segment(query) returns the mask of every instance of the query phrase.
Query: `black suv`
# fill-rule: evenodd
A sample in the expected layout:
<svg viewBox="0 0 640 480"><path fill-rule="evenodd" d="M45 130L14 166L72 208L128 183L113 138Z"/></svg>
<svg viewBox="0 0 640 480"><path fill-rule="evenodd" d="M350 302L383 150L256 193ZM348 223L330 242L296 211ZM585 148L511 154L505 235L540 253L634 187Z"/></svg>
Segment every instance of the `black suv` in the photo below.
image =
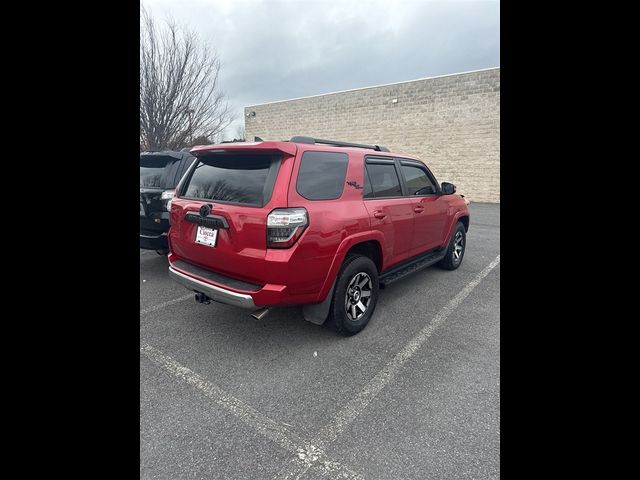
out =
<svg viewBox="0 0 640 480"><path fill-rule="evenodd" d="M156 250L160 254L164 255L168 254L167 234L169 227L169 215L170 205L175 189L183 175L195 159L185 148L185 151L140 152L140 248Z"/></svg>

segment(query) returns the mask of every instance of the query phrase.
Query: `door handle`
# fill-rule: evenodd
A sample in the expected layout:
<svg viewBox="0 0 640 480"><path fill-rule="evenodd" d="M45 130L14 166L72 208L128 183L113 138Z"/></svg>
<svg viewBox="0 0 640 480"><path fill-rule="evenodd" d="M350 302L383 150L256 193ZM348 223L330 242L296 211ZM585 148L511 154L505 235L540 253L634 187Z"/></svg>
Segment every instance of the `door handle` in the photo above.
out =
<svg viewBox="0 0 640 480"><path fill-rule="evenodd" d="M415 208L414 206L414 212L418 213L422 213L420 212L424 211L424 207L420 206L416 206Z"/></svg>
<svg viewBox="0 0 640 480"><path fill-rule="evenodd" d="M377 210L375 212L374 210L373 216L378 219L382 219L386 217L386 215L383 211Z"/></svg>

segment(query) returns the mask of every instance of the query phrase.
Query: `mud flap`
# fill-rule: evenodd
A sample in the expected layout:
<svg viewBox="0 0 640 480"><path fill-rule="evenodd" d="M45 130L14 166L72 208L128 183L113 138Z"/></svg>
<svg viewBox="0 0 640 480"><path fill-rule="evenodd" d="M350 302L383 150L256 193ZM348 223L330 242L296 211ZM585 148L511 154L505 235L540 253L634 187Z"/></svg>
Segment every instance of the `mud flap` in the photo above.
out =
<svg viewBox="0 0 640 480"><path fill-rule="evenodd" d="M317 304L309 304L303 306L303 314L306 321L319 325L321 325L327 320L335 286L335 281L331 288L324 301Z"/></svg>

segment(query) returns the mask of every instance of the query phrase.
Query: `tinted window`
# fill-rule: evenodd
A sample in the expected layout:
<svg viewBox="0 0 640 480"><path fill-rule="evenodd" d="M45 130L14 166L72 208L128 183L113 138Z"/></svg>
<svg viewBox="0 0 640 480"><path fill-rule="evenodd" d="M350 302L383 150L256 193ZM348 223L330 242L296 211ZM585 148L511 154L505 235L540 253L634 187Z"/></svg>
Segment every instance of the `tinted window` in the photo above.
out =
<svg viewBox="0 0 640 480"><path fill-rule="evenodd" d="M422 195L435 194L436 192L435 187L424 170L416 166L404 165L403 163L402 169L409 195Z"/></svg>
<svg viewBox="0 0 640 480"><path fill-rule="evenodd" d="M151 155L140 156L140 187L149 188L162 188L160 189L174 188L173 181L175 173L174 167L177 159L170 157Z"/></svg>
<svg viewBox="0 0 640 480"><path fill-rule="evenodd" d="M383 197L401 196L402 194L398 177L395 168L394 164L367 164L367 169L374 194L376 198Z"/></svg>
<svg viewBox="0 0 640 480"><path fill-rule="evenodd" d="M179 173L179 177L178 180L180 180L184 175L187 171L190 166L191 166L195 159L194 157L190 157L188 158L183 160L181 169Z"/></svg>
<svg viewBox="0 0 640 480"><path fill-rule="evenodd" d="M342 194L344 188L346 173L348 162L348 155L345 153L332 153L307 151L303 154L297 180L296 186L298 193L304 197L311 200L329 200L339 198Z"/></svg>
<svg viewBox="0 0 640 480"><path fill-rule="evenodd" d="M364 179L365 179L364 190L363 194L364 198L372 198L374 197L369 176L367 171L365 168Z"/></svg>
<svg viewBox="0 0 640 480"><path fill-rule="evenodd" d="M277 172L279 156L269 154L236 154L224 153L204 156L198 159L198 163L183 190L185 197L262 206L269 200Z"/></svg>

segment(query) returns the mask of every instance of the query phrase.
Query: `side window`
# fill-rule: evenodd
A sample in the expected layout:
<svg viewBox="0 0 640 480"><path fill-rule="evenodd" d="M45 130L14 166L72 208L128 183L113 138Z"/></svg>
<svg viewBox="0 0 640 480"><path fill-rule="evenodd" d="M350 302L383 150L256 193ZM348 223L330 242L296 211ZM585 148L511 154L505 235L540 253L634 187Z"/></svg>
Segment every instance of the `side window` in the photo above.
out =
<svg viewBox="0 0 640 480"><path fill-rule="evenodd" d="M187 158L182 160L181 162L181 166L179 170L178 174L176 177L176 189L180 181L184 176L191 165L196 161L196 157L189 157Z"/></svg>
<svg viewBox="0 0 640 480"><path fill-rule="evenodd" d="M407 189L409 195L428 195L437 193L435 187L424 170L416 166L406 164L402 164L402 169L406 182Z"/></svg>
<svg viewBox="0 0 640 480"><path fill-rule="evenodd" d="M374 198L373 192L372 188L371 183L367 169L365 167L364 178L364 185L363 198Z"/></svg>
<svg viewBox="0 0 640 480"><path fill-rule="evenodd" d="M305 198L311 200L331 200L339 198L342 194L344 187L346 174L348 163L348 155L345 153L332 153L324 152L308 151L303 154L297 180L296 188L299 194Z"/></svg>
<svg viewBox="0 0 640 480"><path fill-rule="evenodd" d="M182 163L182 167L179 173L177 180L179 181L184 175L188 169L192 164L195 160L195 157L187 157L189 158L183 160Z"/></svg>
<svg viewBox="0 0 640 480"><path fill-rule="evenodd" d="M170 168L167 169L168 184L167 187L172 189L175 188L179 179L178 174L181 168L182 164L183 163L179 160L174 161Z"/></svg>
<svg viewBox="0 0 640 480"><path fill-rule="evenodd" d="M394 164L367 164L367 170L375 198L385 197L402 196L402 193L398 176Z"/></svg>

